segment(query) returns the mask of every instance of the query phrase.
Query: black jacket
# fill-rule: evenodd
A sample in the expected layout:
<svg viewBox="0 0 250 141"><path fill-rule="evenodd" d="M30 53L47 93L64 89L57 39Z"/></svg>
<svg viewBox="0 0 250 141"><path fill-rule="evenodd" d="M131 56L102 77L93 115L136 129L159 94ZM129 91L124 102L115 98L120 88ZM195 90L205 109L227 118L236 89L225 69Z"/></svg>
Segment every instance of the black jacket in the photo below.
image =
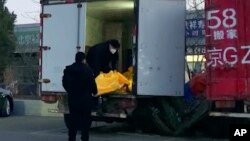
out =
<svg viewBox="0 0 250 141"><path fill-rule="evenodd" d="M109 49L109 44L108 42L104 42L96 45L90 48L87 55L87 62L93 70L96 77L101 71L106 73L110 71L110 70L114 70L117 69L118 53L118 51L114 54L111 53Z"/></svg>
<svg viewBox="0 0 250 141"><path fill-rule="evenodd" d="M97 87L95 81L94 75L91 69L87 66L81 63L73 63L72 65L68 66L64 69L63 84L64 87L68 94L68 98L69 106L70 109L78 110L85 109L90 109L94 106L93 103L93 99L92 94L97 94Z"/></svg>

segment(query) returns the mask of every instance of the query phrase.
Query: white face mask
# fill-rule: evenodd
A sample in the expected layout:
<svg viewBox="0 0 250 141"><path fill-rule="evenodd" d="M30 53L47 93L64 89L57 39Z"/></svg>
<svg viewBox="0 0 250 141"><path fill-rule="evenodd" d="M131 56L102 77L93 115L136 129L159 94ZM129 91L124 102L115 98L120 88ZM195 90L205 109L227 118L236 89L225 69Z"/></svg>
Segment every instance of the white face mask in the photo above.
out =
<svg viewBox="0 0 250 141"><path fill-rule="evenodd" d="M113 54L115 54L117 50L118 49L110 48L110 52Z"/></svg>

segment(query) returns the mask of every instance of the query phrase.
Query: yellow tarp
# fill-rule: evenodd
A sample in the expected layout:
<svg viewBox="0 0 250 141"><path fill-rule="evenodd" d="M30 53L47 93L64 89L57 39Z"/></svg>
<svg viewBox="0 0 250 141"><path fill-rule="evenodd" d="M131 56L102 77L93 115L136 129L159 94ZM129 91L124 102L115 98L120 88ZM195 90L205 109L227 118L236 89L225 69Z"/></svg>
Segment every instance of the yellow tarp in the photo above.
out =
<svg viewBox="0 0 250 141"><path fill-rule="evenodd" d="M119 93L123 93L130 92L132 91L133 77L133 67L131 67L133 66L129 67L127 71L122 74L128 79L129 83L127 86L122 88L118 90Z"/></svg>
<svg viewBox="0 0 250 141"><path fill-rule="evenodd" d="M95 80L97 84L98 94L99 95L107 94L108 93L119 90L121 88L125 85L129 85L129 80L124 76L120 73L116 71L111 71L108 73L101 73L101 74L97 76Z"/></svg>

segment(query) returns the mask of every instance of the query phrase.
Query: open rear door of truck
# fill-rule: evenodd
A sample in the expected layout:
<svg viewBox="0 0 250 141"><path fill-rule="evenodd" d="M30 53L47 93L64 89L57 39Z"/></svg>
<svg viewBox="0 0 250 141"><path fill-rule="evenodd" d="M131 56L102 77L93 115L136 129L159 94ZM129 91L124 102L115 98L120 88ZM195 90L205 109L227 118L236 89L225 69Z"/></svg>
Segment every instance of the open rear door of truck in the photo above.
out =
<svg viewBox="0 0 250 141"><path fill-rule="evenodd" d="M138 0L137 3L138 18L137 49L137 83L136 83L138 95L165 96L183 96L184 78L185 35L185 8L186 10L185 0Z"/></svg>
<svg viewBox="0 0 250 141"><path fill-rule="evenodd" d="M41 21L42 29L41 47L41 51L40 66L41 64L40 80L43 82L41 86L41 90L42 94L45 93L58 93L65 92L62 86L62 81L63 71L66 65L71 65L74 61L75 53L79 50L84 52L85 40L85 31L86 7L86 3L72 3L68 4L43 4L42 7Z"/></svg>

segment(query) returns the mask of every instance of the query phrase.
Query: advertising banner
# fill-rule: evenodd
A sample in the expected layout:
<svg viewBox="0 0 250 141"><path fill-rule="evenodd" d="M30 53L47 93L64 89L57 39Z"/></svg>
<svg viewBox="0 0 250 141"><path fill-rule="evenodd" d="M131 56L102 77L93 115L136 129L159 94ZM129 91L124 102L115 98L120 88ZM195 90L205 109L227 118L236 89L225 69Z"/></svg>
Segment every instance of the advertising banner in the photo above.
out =
<svg viewBox="0 0 250 141"><path fill-rule="evenodd" d="M207 84L207 89L206 93L208 98L212 100L227 100L244 99L250 97L250 30L250 9L249 11L250 1L248 0L206 0L206 21L205 25L206 31L206 52Z"/></svg>

